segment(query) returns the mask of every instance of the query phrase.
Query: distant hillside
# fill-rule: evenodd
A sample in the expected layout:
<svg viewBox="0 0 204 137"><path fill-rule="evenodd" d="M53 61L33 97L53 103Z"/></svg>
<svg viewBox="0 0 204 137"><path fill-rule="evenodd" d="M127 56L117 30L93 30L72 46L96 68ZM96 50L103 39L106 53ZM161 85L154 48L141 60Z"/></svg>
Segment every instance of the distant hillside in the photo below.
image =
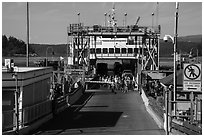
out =
<svg viewBox="0 0 204 137"><path fill-rule="evenodd" d="M22 40L16 38L12 36L9 36L8 39L6 35L2 35L2 56L6 57L15 56L25 56L26 54L26 43ZM30 46L29 50L29 54L31 54L35 53L35 52Z"/></svg>
<svg viewBox="0 0 204 137"><path fill-rule="evenodd" d="M50 56L56 57L63 56L67 56L67 45L65 44L54 45L53 43L53 45L49 44L30 44L30 46L34 49L38 56L45 57L46 55L46 49L47 51L47 56L50 57L48 56L52 57ZM53 56L52 50L53 48L54 54ZM49 47L51 48L48 48Z"/></svg>
<svg viewBox="0 0 204 137"><path fill-rule="evenodd" d="M190 35L192 36L188 36L178 37L178 42L177 51L181 52L181 54L189 54L192 48L193 52L193 53L195 56L198 48L198 55L201 56L202 56L202 35ZM161 38L160 43L160 56L171 56L173 53L173 46L171 41L167 42L164 42Z"/></svg>
<svg viewBox="0 0 204 137"><path fill-rule="evenodd" d="M187 42L193 42L198 43L202 43L202 35L191 35L189 36L183 36L178 38L178 41Z"/></svg>
<svg viewBox="0 0 204 137"><path fill-rule="evenodd" d="M182 54L189 54L192 48L193 52L194 56L195 55L197 51L198 48L198 56L202 56L202 43L188 42L178 41L177 50L179 52ZM171 42L165 42L161 40L160 43L160 56L164 57L167 56L171 56L173 53L173 43Z"/></svg>

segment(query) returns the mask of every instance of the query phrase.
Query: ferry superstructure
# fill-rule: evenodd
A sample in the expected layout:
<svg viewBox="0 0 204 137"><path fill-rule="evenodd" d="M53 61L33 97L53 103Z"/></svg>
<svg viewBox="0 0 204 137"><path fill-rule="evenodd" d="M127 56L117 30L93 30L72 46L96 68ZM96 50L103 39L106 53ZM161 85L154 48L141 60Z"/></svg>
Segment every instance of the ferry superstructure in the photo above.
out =
<svg viewBox="0 0 204 137"><path fill-rule="evenodd" d="M110 18L107 25L102 26L102 25L85 26L83 23L70 24L67 30L68 30L69 55L70 61L72 65L80 65L84 64L87 66L93 66L90 68L96 68L98 63L106 63L111 60L112 64L119 62L125 66L124 61L128 61L132 68L136 68L138 63L142 66L142 70L159 70L159 45L160 29L161 31L160 25L156 26L139 26L138 22L140 18L139 16L136 23L132 25L128 25L118 26L115 17L115 8L114 6L109 16Z"/></svg>

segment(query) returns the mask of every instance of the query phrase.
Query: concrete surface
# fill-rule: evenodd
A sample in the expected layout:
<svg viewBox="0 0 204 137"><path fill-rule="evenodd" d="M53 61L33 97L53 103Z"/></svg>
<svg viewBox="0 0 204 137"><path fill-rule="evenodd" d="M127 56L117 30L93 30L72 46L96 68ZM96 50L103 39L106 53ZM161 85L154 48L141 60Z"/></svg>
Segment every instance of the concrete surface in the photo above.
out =
<svg viewBox="0 0 204 137"><path fill-rule="evenodd" d="M65 111L56 117L40 127L33 134L48 135L58 135L56 134L65 135L86 135L90 134L99 135L164 135L165 131L158 126L154 120L149 114L146 110L145 106L139 93L131 91L132 92L124 93L117 91L117 95L109 91L111 90L98 91L100 92L95 91L95 93L92 97L87 103L78 113L70 114L69 111Z"/></svg>

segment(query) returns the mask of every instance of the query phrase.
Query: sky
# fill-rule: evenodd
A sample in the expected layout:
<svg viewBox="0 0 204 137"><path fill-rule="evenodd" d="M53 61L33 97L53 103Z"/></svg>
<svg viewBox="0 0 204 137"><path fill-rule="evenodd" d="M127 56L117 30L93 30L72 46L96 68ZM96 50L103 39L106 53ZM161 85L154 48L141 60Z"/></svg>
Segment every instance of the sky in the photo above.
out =
<svg viewBox="0 0 204 137"><path fill-rule="evenodd" d="M30 38L29 42L39 44L67 44L67 26L72 23L78 23L78 17L77 13L81 12L80 13L80 21L84 23L85 26L92 26L95 24L104 25L104 19L105 21L104 13L109 12L113 6L113 2L50 2L29 2L30 28ZM115 2L116 18L119 26L123 26L124 14L127 13L127 25L131 25L135 24L138 16L140 16L139 26L152 26L152 20L154 25L158 23L161 27L161 38L166 34L173 36L174 32L175 16L176 6L175 2L159 2L158 6L156 2L124 2L121 1ZM26 2L2 2L2 35L13 36L26 42ZM182 36L202 34L202 2L179 2L179 9L178 32L178 36ZM154 13L154 17L152 19L152 13Z"/></svg>

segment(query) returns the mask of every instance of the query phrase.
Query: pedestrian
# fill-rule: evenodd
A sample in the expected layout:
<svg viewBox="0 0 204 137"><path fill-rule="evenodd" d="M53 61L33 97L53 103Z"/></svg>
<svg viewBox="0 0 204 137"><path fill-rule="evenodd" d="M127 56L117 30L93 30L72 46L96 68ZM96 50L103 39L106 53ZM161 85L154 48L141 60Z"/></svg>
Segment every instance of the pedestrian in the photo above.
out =
<svg viewBox="0 0 204 137"><path fill-rule="evenodd" d="M126 78L124 81L124 93L127 93L128 91L128 82Z"/></svg>
<svg viewBox="0 0 204 137"><path fill-rule="evenodd" d="M112 80L110 87L111 85L111 92L116 94L114 83Z"/></svg>

